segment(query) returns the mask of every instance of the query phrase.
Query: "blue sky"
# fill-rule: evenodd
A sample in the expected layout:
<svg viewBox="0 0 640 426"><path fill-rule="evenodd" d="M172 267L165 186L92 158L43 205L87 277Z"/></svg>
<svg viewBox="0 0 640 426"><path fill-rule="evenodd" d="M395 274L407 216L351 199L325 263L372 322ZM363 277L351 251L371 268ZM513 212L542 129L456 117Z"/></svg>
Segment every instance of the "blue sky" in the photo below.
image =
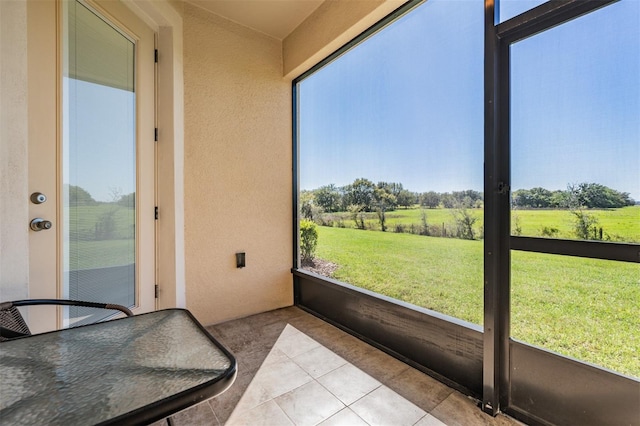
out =
<svg viewBox="0 0 640 426"><path fill-rule="evenodd" d="M498 13L498 22L503 22L529 10L546 2L548 0L496 0L498 5L497 9ZM460 0L453 0L458 1Z"/></svg>
<svg viewBox="0 0 640 426"><path fill-rule="evenodd" d="M69 101L69 122L64 128L65 136L64 183L79 186L86 190L98 201L113 201L114 190L123 196L135 191L136 184L135 113L135 93L103 85L65 77L64 82Z"/></svg>
<svg viewBox="0 0 640 426"><path fill-rule="evenodd" d="M65 76L63 80L64 111L63 116L63 183L81 187L88 191L96 201L114 201L114 197L134 193L136 186L136 99L132 87L134 71L134 45L131 40L116 30L107 22L79 3L69 2L65 17L65 38L69 42L65 46ZM95 66L95 57L86 53L98 49L104 61L112 66L99 69Z"/></svg>
<svg viewBox="0 0 640 426"><path fill-rule="evenodd" d="M597 182L631 194L636 200L640 200L640 44L638 27L640 23L640 0L624 0L623 1L518 43L512 46L512 173L513 187L545 186L554 189L562 182Z"/></svg>
<svg viewBox="0 0 640 426"><path fill-rule="evenodd" d="M430 0L414 11L300 83L300 188L309 190L331 183L342 186L361 176L376 181L395 181L414 191L434 190L440 192L467 189L483 190L483 0ZM520 42L512 46L512 189L540 186L550 189L566 189L567 183L596 182L626 192L640 201L640 43L637 36L640 19L640 0L624 0L615 4ZM538 5L542 0L518 1L504 1L500 16L508 17L520 12L524 4Z"/></svg>

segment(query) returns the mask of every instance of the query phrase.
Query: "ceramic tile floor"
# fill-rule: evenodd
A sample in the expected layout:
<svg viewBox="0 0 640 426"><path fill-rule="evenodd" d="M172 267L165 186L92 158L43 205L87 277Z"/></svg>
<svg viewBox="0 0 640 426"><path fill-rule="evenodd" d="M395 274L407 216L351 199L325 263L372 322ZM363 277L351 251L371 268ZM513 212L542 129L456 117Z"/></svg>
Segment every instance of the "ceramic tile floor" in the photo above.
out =
<svg viewBox="0 0 640 426"><path fill-rule="evenodd" d="M290 307L207 327L212 334L235 354L238 362L238 377L230 389L222 395L177 414L169 418L169 424L178 426L195 425L320 425L324 426L345 425L433 426L438 425L522 425L512 418L502 415L493 418L481 412L475 401L448 387L432 378L296 307Z"/></svg>

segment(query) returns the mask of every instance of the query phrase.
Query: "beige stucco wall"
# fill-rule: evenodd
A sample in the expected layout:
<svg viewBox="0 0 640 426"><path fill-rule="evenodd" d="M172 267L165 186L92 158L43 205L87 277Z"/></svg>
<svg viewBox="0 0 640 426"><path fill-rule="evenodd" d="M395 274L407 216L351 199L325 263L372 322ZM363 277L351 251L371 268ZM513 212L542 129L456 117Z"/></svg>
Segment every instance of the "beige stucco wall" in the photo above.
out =
<svg viewBox="0 0 640 426"><path fill-rule="evenodd" d="M158 23L160 32L171 32L173 41L174 79L181 88L184 80L184 211L181 201L176 205L176 213L184 212L184 239L176 232L175 248L184 242L184 288L177 283L176 292L165 304L185 306L179 288L186 289L186 305L203 323L210 324L292 304L292 263L291 80L399 5L405 0L331 1L322 6L282 42L228 21L193 6L170 0L184 19L182 26L157 20L157 7L145 12ZM1 122L0 171L1 177L0 207L0 299L26 298L29 273L28 212L28 137L26 6L21 0L0 0L0 25L2 52L0 56ZM173 143L182 139L182 109L173 110L175 137ZM235 254L238 250L247 252L247 268L235 268ZM182 154L181 148L173 160L178 171ZM181 174L176 182L176 190L182 190ZM141 10L148 3L132 1ZM176 271L183 267L177 255ZM182 226L177 214L174 226Z"/></svg>
<svg viewBox="0 0 640 426"><path fill-rule="evenodd" d="M27 139L28 131L27 108L27 7L25 2L17 0L1 0L0 5L0 234L0 300L13 300L27 297L29 272L28 265L29 246L28 215L28 171L27 162L28 156Z"/></svg>
<svg viewBox="0 0 640 426"><path fill-rule="evenodd" d="M292 161L291 136L291 85L282 78L281 42L185 3L184 10L185 157L185 243L187 306L202 323L209 324L277 308L292 305L292 234L291 165ZM247 266L241 270L235 267L235 254L238 250L246 252Z"/></svg>
<svg viewBox="0 0 640 426"><path fill-rule="evenodd" d="M408 0L327 0L304 21L288 36L283 41L283 74L290 78L295 78L350 41L361 33L405 3Z"/></svg>

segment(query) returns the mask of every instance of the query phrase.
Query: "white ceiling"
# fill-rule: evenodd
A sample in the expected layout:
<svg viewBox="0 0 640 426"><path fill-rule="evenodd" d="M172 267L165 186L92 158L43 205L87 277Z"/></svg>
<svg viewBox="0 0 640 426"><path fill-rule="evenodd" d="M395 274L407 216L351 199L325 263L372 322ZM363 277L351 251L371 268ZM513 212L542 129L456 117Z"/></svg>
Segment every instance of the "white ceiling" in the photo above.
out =
<svg viewBox="0 0 640 426"><path fill-rule="evenodd" d="M319 7L325 0L184 0L190 3L233 21L261 32L280 40L284 39L288 35L314 11Z"/></svg>

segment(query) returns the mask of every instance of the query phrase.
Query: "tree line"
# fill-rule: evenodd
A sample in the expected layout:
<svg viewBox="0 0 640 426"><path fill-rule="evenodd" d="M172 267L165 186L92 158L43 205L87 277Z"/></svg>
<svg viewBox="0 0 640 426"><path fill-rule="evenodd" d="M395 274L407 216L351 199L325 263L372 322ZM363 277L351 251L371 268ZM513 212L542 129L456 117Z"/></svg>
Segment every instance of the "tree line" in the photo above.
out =
<svg viewBox="0 0 640 426"><path fill-rule="evenodd" d="M416 192L405 189L402 183L381 181L377 183L365 178L357 178L353 183L343 186L333 184L325 185L313 190L301 191L300 203L302 215L311 219L321 213L349 212L355 210L366 212L393 211L398 208L408 208L418 205L425 208L482 208L484 203L484 192L472 190L445 192ZM618 191L597 183L568 184L566 190L549 190L541 187L515 190L511 195L511 203L513 208L531 209L542 208L574 209L579 208L619 208L636 204L629 193Z"/></svg>
<svg viewBox="0 0 640 426"><path fill-rule="evenodd" d="M631 198L629 193L618 191L597 183L581 183L579 184L569 184L566 190L558 190L552 191L539 187L534 188L517 190L512 193L512 206L518 208L554 208L565 209L588 208L619 208L634 205L635 201Z"/></svg>
<svg viewBox="0 0 640 426"><path fill-rule="evenodd" d="M135 192L123 195L120 189L110 188L110 202L96 201L90 193L81 186L65 184L65 191L68 196L68 202L70 207L90 206L97 207L89 212L77 213L83 215L81 220L69 229L69 238L87 241L97 241L119 239L130 239L134 237L135 227L131 215L135 206Z"/></svg>
<svg viewBox="0 0 640 426"><path fill-rule="evenodd" d="M324 213L347 212L355 207L364 212L374 212L381 209L392 211L400 207L407 208L412 207L418 204L427 208L436 208L441 206L445 208L463 207L472 208L480 208L483 204L483 195L480 191L469 190L440 193L433 191L421 193L408 190L404 188L402 183L380 181L377 184L367 178L357 178L353 183L340 187L333 184L325 185L313 190L305 190L301 192L300 203L303 215L312 218L314 209Z"/></svg>
<svg viewBox="0 0 640 426"><path fill-rule="evenodd" d="M428 208L435 208L441 205L446 208L482 208L483 200L482 193L472 190L459 191L450 193L437 193L433 191L422 193L413 192L405 189L401 183L381 181L377 183L365 178L357 178L353 183L340 187L333 184L326 185L311 191L302 191L300 199L301 214L305 219L315 220L324 213L349 212L357 227L364 229L365 213L376 212L382 231L386 231L386 213L401 207L408 208L418 204Z"/></svg>
<svg viewBox="0 0 640 426"><path fill-rule="evenodd" d="M112 188L110 191L110 196L112 200L108 202L102 202L96 201L90 193L82 187L74 185L65 184L65 189L67 190L69 198L69 204L72 206L95 206L101 204L115 204L129 208L135 208L135 192L127 194L121 194L120 190Z"/></svg>

